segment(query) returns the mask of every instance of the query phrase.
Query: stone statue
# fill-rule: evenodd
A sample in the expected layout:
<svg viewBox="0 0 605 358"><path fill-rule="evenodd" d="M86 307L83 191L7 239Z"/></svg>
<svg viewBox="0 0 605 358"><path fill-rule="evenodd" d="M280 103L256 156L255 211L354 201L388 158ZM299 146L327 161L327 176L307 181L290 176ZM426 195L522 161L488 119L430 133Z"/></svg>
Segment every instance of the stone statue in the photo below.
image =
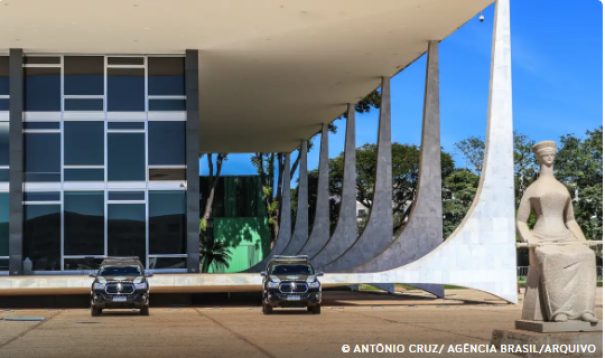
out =
<svg viewBox="0 0 605 358"><path fill-rule="evenodd" d="M517 216L517 231L522 240L529 244L530 255L530 266L523 305L522 320L565 322L569 320L578 320L590 322L598 322L595 312L596 276L596 261L594 252L588 247L588 243L581 229L575 219L570 195L566 187L554 177L553 166L556 153L556 141L543 141L533 147L534 153L540 164L540 176L525 192L521 200ZM533 210L536 220L533 230L529 229L527 222Z"/></svg>

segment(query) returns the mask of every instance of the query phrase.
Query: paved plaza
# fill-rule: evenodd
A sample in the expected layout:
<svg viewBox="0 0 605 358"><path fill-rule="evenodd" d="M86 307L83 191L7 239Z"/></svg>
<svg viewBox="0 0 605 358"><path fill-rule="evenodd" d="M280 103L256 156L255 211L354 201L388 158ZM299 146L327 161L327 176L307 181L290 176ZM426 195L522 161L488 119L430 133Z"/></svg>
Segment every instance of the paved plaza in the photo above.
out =
<svg viewBox="0 0 605 358"><path fill-rule="evenodd" d="M256 300L220 305L195 306L152 307L150 317L139 316L137 311L125 310L107 311L100 317L91 317L88 308L0 310L0 318L27 317L45 317L43 322L0 321L0 357L122 357L218 357L270 358L275 357L324 357L347 356L341 350L343 344L405 344L407 352L398 356L415 356L430 357L438 354L411 354L409 344L445 344L446 350L449 344L489 344L493 329L513 329L514 321L520 317L521 305L511 305L490 295L472 290L446 290L446 299L435 299L420 291L408 291L395 295L379 293L326 292L322 315L312 315L300 310L280 310L272 315L263 315ZM598 288L597 312L600 319L603 315L603 290ZM513 357L511 354L456 354L456 356L495 357Z"/></svg>

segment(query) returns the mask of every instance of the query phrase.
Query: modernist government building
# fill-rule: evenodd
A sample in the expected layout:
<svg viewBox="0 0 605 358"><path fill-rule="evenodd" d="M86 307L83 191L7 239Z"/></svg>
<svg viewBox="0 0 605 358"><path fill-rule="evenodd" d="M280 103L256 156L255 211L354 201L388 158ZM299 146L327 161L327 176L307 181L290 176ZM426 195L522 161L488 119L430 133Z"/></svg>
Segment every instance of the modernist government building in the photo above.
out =
<svg viewBox="0 0 605 358"><path fill-rule="evenodd" d="M258 274L271 254L307 254L318 269L326 272L325 285L409 283L438 294L448 283L477 288L516 302L516 269L513 190L511 62L509 0L498 0L488 16L493 16L492 66L486 136L486 155L480 188L470 213L453 235L443 242L441 208L439 88L439 42L491 5L493 0L384 0L370 6L363 0L300 1L112 0L99 1L63 0L1 0L0 5L0 291L41 292L50 286L89 290L90 281L78 269L109 256L139 256L148 269L166 273L151 278L153 287L167 291L257 289L261 282ZM290 180L284 180L281 231L268 257L241 274L199 274L200 155L206 153L291 153L301 148L298 210L308 207L306 140L322 132L316 214L311 230L305 214L290 222ZM390 90L390 79L426 53L427 65L419 195L406 230L394 238L391 231L391 103L399 99ZM355 189L355 103L378 87L382 97L378 135L378 159L373 205L365 230L357 235ZM342 210L334 234L329 232L328 157L327 125L347 112ZM289 165L285 166L283 177L289 177Z"/></svg>

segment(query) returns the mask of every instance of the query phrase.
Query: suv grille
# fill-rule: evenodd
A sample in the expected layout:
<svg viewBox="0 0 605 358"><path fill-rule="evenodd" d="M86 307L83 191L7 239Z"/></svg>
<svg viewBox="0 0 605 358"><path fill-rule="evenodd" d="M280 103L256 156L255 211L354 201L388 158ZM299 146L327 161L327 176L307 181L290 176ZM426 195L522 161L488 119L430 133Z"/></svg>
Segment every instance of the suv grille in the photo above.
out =
<svg viewBox="0 0 605 358"><path fill-rule="evenodd" d="M308 291L308 287L306 283L289 282L285 282L280 284L280 292L285 293L303 293Z"/></svg>
<svg viewBox="0 0 605 358"><path fill-rule="evenodd" d="M108 283L106 287L106 292L109 294L129 294L134 292L134 285L129 283Z"/></svg>

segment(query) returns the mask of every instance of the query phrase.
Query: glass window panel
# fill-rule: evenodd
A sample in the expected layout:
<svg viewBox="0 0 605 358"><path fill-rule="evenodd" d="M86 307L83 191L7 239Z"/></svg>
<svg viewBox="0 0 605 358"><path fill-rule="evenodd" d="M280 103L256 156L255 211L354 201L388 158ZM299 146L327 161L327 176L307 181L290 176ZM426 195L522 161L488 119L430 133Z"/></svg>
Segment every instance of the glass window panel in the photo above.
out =
<svg viewBox="0 0 605 358"><path fill-rule="evenodd" d="M104 192L88 191L64 191L64 255L104 255Z"/></svg>
<svg viewBox="0 0 605 358"><path fill-rule="evenodd" d="M60 137L60 133L24 133L25 163L25 173L26 181L35 182L49 182L60 181L61 162Z"/></svg>
<svg viewBox="0 0 605 358"><path fill-rule="evenodd" d="M9 165L9 122L0 122L0 165L5 166Z"/></svg>
<svg viewBox="0 0 605 358"><path fill-rule="evenodd" d="M186 262L186 258L182 258L160 257L149 257L149 263L150 269L187 269Z"/></svg>
<svg viewBox="0 0 605 358"><path fill-rule="evenodd" d="M182 165L186 164L185 151L186 153L185 138L185 122L148 122L149 142L149 165Z"/></svg>
<svg viewBox="0 0 605 358"><path fill-rule="evenodd" d="M60 205L24 205L23 259L28 258L32 261L34 270L39 271L53 271L60 270L61 266L60 260L61 242L61 221Z"/></svg>
<svg viewBox="0 0 605 358"><path fill-rule="evenodd" d="M144 65L144 58L142 57L108 57L108 65Z"/></svg>
<svg viewBox="0 0 605 358"><path fill-rule="evenodd" d="M101 56L64 56L64 94L69 95L104 95L104 58Z"/></svg>
<svg viewBox="0 0 605 358"><path fill-rule="evenodd" d="M143 122L108 122L108 129L130 129L141 130L145 128L145 123Z"/></svg>
<svg viewBox="0 0 605 358"><path fill-rule="evenodd" d="M112 192L108 192L108 200L145 200L145 193L142 191L110 191Z"/></svg>
<svg viewBox="0 0 605 358"><path fill-rule="evenodd" d="M54 129L56 130L60 129L60 122L24 122L23 124L23 128L26 129Z"/></svg>
<svg viewBox="0 0 605 358"><path fill-rule="evenodd" d="M154 168L149 168L149 181L181 181L186 180L186 168L178 169Z"/></svg>
<svg viewBox="0 0 605 358"><path fill-rule="evenodd" d="M24 195L24 201L60 201L60 192L25 192Z"/></svg>
<svg viewBox="0 0 605 358"><path fill-rule="evenodd" d="M186 195L185 191L149 191L149 254L182 254L186 253Z"/></svg>
<svg viewBox="0 0 605 358"><path fill-rule="evenodd" d="M104 122L73 122L69 121L64 123L64 131L65 135L64 142L64 165L104 165Z"/></svg>
<svg viewBox="0 0 605 358"><path fill-rule="evenodd" d="M10 103L9 105L10 100L8 99L0 99L0 111L9 111L10 109Z"/></svg>
<svg viewBox="0 0 605 358"><path fill-rule="evenodd" d="M68 271L79 270L97 270L100 266L103 260L102 258L84 258L74 259L64 258L64 270Z"/></svg>
<svg viewBox="0 0 605 358"><path fill-rule="evenodd" d="M145 148L145 133L108 133L108 181L145 181L146 177Z"/></svg>
<svg viewBox="0 0 605 358"><path fill-rule="evenodd" d="M9 95L9 57L7 56L0 56L0 95Z"/></svg>
<svg viewBox="0 0 605 358"><path fill-rule="evenodd" d="M145 112L145 81L144 77L145 71L141 68L108 68L108 104L108 111L127 112L136 111Z"/></svg>
<svg viewBox="0 0 605 358"><path fill-rule="evenodd" d="M149 95L185 95L185 57L148 57L148 75Z"/></svg>
<svg viewBox="0 0 605 358"><path fill-rule="evenodd" d="M0 182L8 182L9 180L9 169L0 169Z"/></svg>
<svg viewBox="0 0 605 358"><path fill-rule="evenodd" d="M145 204L110 204L108 207L108 256L138 256L144 264L145 262L145 234L146 230L145 215Z"/></svg>
<svg viewBox="0 0 605 358"><path fill-rule="evenodd" d="M0 256L9 256L9 193L0 193Z"/></svg>
<svg viewBox="0 0 605 358"><path fill-rule="evenodd" d="M61 68L24 68L25 78L25 88L24 111L41 111L56 112L61 111Z"/></svg>
<svg viewBox="0 0 605 358"><path fill-rule="evenodd" d="M104 169L87 169L80 168L76 169L64 169L64 181L104 181Z"/></svg>
<svg viewBox="0 0 605 358"><path fill-rule="evenodd" d="M186 100L181 100L166 99L162 100L149 100L149 111L186 111Z"/></svg>
<svg viewBox="0 0 605 358"><path fill-rule="evenodd" d="M46 65L44 64L58 65L62 62L61 61L60 57L54 56L28 56L24 58L24 64L35 64Z"/></svg>
<svg viewBox="0 0 605 358"><path fill-rule="evenodd" d="M103 99L65 99L65 111L104 111L104 106Z"/></svg>
<svg viewBox="0 0 605 358"><path fill-rule="evenodd" d="M8 271L9 269L9 260L7 259L0 259L0 271Z"/></svg>

